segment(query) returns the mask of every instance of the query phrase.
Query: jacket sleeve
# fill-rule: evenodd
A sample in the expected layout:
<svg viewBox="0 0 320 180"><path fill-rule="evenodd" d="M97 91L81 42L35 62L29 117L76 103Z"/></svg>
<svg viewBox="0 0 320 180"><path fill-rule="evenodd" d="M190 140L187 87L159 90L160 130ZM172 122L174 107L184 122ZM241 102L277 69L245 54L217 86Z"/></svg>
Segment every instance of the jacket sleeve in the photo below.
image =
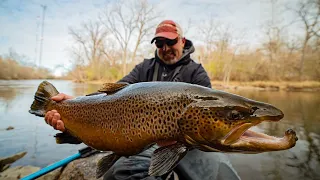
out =
<svg viewBox="0 0 320 180"><path fill-rule="evenodd" d="M125 82L131 84L136 83L140 81L140 78L139 77L142 70L142 63L141 63L137 65L132 70L129 74L128 74L118 81L119 82Z"/></svg>
<svg viewBox="0 0 320 180"><path fill-rule="evenodd" d="M192 82L191 83L200 85L211 88L211 82L209 77L207 73L201 64L199 64L197 69L194 72L192 76L192 80L191 80Z"/></svg>

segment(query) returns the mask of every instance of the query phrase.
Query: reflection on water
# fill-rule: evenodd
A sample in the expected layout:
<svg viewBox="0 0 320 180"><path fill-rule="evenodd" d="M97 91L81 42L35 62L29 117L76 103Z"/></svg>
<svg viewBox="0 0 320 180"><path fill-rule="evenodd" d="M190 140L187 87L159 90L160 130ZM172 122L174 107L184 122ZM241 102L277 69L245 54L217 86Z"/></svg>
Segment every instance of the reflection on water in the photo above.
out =
<svg viewBox="0 0 320 180"><path fill-rule="evenodd" d="M272 92L248 90L229 91L234 93L257 100L267 102L279 107L283 111L285 115L284 119L277 123L261 123L256 129L261 132L276 136L283 136L286 129L290 128L294 129L297 133L299 140L294 148L286 151L264 153L251 155L245 154L229 154L232 163L243 179L320 179L320 116L318 112L320 109L320 99L319 92ZM16 165L31 165L43 167L77 152L77 150L85 145L67 145L69 144L56 145L53 137L58 131L53 129L45 123L43 118L37 117L28 113L29 108L33 100L33 96L36 90L38 85L41 81L35 80L31 81L0 81L0 157L14 154L23 151L29 152L25 157L13 164ZM65 81L53 80L52 82L60 92L75 96L83 95L95 92L99 87L99 85L76 84L69 81ZM4 129L10 125L16 128L8 132Z"/></svg>
<svg viewBox="0 0 320 180"><path fill-rule="evenodd" d="M319 92L271 92L248 90L240 90L231 92L253 99L270 103L283 110L285 116L279 123L267 122L258 125L259 131L276 136L283 136L285 131L289 128L294 129L297 133L299 140L294 148L286 151L276 152L271 152L254 155L246 155L234 154L230 155L232 161L239 172L240 176L246 179L320 179L320 117L319 113L320 107L320 99Z"/></svg>

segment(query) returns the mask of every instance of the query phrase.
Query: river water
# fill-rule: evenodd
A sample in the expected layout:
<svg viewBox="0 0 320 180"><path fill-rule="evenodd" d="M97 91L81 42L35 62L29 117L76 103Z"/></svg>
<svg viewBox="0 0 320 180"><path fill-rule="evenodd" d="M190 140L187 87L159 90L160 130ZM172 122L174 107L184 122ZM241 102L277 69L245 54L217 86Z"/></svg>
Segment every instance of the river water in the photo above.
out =
<svg viewBox="0 0 320 180"><path fill-rule="evenodd" d="M286 151L262 153L260 154L228 154L233 165L242 179L270 179L274 180L287 179L320 179L320 92L296 92L247 90L230 90L230 92L244 96L253 99L273 104L284 112L285 116L280 122L274 123L263 123L258 125L257 130L275 136L283 136L286 129L291 128L295 130L299 139L295 147ZM13 164L12 166L23 165L30 165L44 167L54 162L62 159L77 152L83 145L56 144L53 136L58 132L46 124L43 118L37 117L28 113L29 108L33 100L33 96L41 80L24 80L22 81L0 81L0 157L8 156L23 151L27 151L27 155ZM78 84L70 81L58 80L50 80L59 91L75 96L85 95L96 91L99 85ZM5 130L10 126L14 126L13 130Z"/></svg>

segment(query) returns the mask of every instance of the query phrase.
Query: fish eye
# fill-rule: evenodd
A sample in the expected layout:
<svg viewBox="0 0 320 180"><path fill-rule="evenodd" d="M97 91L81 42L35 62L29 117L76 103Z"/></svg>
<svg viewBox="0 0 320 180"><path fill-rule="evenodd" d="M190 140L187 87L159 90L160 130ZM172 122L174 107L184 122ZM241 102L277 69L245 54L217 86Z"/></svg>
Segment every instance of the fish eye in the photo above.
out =
<svg viewBox="0 0 320 180"><path fill-rule="evenodd" d="M229 120L237 120L242 118L242 117L241 113L236 110L233 110L229 112L227 117L228 117Z"/></svg>

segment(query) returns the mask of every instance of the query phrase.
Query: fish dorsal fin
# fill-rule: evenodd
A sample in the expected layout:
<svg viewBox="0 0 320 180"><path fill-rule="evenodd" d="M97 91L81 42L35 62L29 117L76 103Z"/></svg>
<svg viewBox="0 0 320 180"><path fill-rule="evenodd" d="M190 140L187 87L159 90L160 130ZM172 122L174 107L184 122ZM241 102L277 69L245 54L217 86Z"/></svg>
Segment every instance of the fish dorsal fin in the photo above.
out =
<svg viewBox="0 0 320 180"><path fill-rule="evenodd" d="M104 92L108 94L110 94L114 93L127 86L129 84L127 83L120 82L118 83L105 83L101 86L103 87L98 90L100 92Z"/></svg>
<svg viewBox="0 0 320 180"><path fill-rule="evenodd" d="M176 143L168 146L164 146L157 149L154 153L151 158L151 163L149 169L149 175L152 176L161 176L171 171L187 153L188 149L184 144L180 143Z"/></svg>

